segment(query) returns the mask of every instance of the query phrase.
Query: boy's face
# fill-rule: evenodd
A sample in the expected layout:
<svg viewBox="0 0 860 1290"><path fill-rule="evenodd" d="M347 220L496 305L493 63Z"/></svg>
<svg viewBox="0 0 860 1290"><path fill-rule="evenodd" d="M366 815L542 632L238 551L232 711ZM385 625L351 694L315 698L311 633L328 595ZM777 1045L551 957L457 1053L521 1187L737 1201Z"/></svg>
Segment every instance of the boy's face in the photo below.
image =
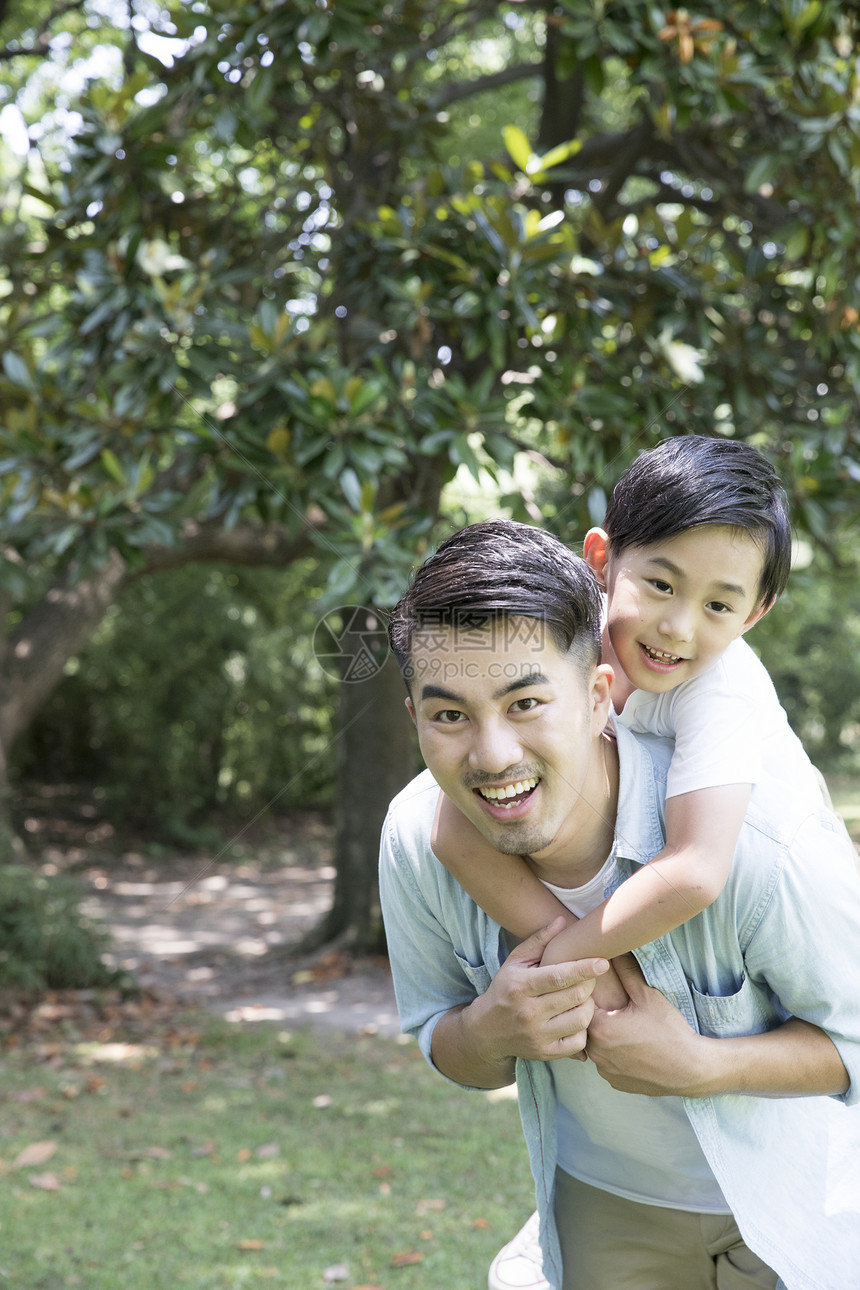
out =
<svg viewBox="0 0 860 1290"><path fill-rule="evenodd" d="M608 598L608 641L612 655L603 659L622 671L630 687L661 694L702 673L715 662L731 642L748 630L767 611L758 598L763 562L762 548L748 533L725 526L709 525L640 547L629 548L616 555L592 541L589 564L605 581Z"/></svg>

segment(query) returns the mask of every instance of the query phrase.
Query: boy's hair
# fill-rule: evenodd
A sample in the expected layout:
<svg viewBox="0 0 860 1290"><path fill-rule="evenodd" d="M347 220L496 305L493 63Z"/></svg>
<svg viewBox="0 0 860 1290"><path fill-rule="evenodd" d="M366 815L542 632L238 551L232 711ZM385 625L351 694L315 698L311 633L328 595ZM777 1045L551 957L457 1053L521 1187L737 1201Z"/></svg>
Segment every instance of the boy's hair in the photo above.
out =
<svg viewBox="0 0 860 1290"><path fill-rule="evenodd" d="M612 556L628 548L645 546L704 525L724 525L745 531L761 545L763 556L758 602L768 605L785 589L791 562L791 529L787 495L774 469L764 456L745 442L700 436L679 436L665 441L639 457L616 483L603 520Z"/></svg>
<svg viewBox="0 0 860 1290"><path fill-rule="evenodd" d="M500 519L477 523L456 532L439 546L414 574L410 586L392 612L389 627L389 642L408 685L410 679L412 643L417 630L440 627L482 628L502 618L525 617L543 622L557 647L564 655L571 651L585 672L599 661L601 638L601 598L597 583L586 563L553 535L529 525Z"/></svg>

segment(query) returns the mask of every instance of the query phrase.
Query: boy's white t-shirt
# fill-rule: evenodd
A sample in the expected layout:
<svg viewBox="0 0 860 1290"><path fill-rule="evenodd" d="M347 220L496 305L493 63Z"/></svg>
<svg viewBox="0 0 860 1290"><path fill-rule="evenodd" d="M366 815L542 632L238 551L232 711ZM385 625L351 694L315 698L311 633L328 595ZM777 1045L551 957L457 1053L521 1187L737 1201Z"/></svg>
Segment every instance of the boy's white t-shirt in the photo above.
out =
<svg viewBox="0 0 860 1290"><path fill-rule="evenodd" d="M636 689L628 698L621 713L613 712L613 719L636 733L650 733L675 738L675 749L669 768L667 798L708 787L757 783L766 757L769 771L820 795L820 779L801 743L790 726L767 670L745 640L734 640L711 668L661 695Z"/></svg>

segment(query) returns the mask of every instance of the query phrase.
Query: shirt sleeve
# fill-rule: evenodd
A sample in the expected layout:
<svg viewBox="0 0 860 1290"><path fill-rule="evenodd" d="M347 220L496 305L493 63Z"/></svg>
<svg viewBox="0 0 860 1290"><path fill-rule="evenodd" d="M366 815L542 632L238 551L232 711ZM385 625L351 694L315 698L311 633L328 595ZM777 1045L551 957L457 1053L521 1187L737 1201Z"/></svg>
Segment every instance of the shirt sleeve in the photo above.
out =
<svg viewBox="0 0 860 1290"><path fill-rule="evenodd" d="M675 748L668 774L667 797L673 797L699 789L735 784L755 784L761 776L763 743L765 735L761 710L753 695L728 683L725 670L719 666L693 681L681 686L671 696L671 723L674 728Z"/></svg>
<svg viewBox="0 0 860 1290"><path fill-rule="evenodd" d="M857 854L834 814L820 810L810 814L787 846L768 900L761 902L759 918L744 952L748 974L764 982L786 1011L823 1029L838 1050L851 1082L844 1101L850 1104L860 1103L860 993L857 988L857 948L860 943L860 879ZM744 865L744 855L738 856L738 865Z"/></svg>
<svg viewBox="0 0 860 1290"><path fill-rule="evenodd" d="M463 922L463 912L446 888L454 881L419 838L402 839L398 812L390 811L383 827L380 851L380 898L397 1005L403 1032L414 1034L428 1063L433 1066L431 1048L433 1031L439 1019L453 1007L469 1003L486 988L490 978L480 956L456 950L446 922Z"/></svg>

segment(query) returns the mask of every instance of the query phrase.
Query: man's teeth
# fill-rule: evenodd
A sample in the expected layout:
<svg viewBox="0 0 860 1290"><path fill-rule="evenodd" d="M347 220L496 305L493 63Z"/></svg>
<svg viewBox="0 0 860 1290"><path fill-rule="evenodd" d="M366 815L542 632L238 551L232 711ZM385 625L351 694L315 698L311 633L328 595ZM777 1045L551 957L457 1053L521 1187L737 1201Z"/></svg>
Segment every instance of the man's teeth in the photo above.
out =
<svg viewBox="0 0 860 1290"><path fill-rule="evenodd" d="M520 797L529 792L538 785L538 778L530 778L500 787L484 787L477 790L487 800L508 809L513 803L506 800Z"/></svg>
<svg viewBox="0 0 860 1290"><path fill-rule="evenodd" d="M656 661L664 663L677 663L683 660L681 656L677 656L661 651L649 646L644 646L645 651L650 657Z"/></svg>

